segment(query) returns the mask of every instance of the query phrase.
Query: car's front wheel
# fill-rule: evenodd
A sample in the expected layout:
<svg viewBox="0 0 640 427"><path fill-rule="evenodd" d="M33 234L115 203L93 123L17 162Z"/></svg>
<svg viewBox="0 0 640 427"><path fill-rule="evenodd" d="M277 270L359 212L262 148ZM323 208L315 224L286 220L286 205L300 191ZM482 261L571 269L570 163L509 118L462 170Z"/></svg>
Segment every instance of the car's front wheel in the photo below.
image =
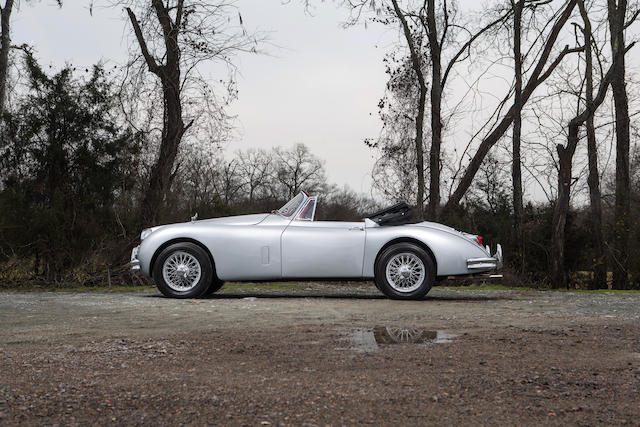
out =
<svg viewBox="0 0 640 427"><path fill-rule="evenodd" d="M159 290L166 296L176 298L195 298L203 295L208 290L214 279L213 267L208 255L201 246L188 242L182 242L168 246L158 256L153 268L153 278Z"/></svg>
<svg viewBox="0 0 640 427"><path fill-rule="evenodd" d="M429 253L415 244L404 242L395 244L385 249L379 256L375 266L375 282L379 289L390 298L399 299L420 299L428 293L435 281L436 273L435 264Z"/></svg>

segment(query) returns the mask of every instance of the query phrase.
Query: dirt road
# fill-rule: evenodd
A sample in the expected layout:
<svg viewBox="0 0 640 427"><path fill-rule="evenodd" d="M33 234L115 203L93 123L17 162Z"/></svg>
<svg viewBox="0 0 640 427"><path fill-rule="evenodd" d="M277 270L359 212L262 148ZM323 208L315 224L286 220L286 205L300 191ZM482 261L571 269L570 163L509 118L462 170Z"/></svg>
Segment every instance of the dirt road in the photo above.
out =
<svg viewBox="0 0 640 427"><path fill-rule="evenodd" d="M152 290L121 293L0 293L0 424L214 424L218 425L485 424L640 424L640 294L604 294L434 289L424 301L401 302L384 299L373 286L306 284L294 289L224 289L220 294L204 300L169 300Z"/></svg>

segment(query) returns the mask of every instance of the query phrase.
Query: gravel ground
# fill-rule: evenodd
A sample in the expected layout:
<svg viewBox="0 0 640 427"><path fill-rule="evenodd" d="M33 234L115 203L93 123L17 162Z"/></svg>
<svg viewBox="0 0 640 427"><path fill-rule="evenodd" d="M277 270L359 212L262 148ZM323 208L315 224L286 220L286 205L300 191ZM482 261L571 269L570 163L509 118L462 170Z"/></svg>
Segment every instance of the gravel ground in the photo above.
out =
<svg viewBox="0 0 640 427"><path fill-rule="evenodd" d="M640 425L640 294L433 289L425 300L404 302L385 299L369 284L303 284L293 289L227 289L205 300L174 300L163 298L155 290L115 293L0 293L0 424L213 424L218 425L485 424L623 424Z"/></svg>

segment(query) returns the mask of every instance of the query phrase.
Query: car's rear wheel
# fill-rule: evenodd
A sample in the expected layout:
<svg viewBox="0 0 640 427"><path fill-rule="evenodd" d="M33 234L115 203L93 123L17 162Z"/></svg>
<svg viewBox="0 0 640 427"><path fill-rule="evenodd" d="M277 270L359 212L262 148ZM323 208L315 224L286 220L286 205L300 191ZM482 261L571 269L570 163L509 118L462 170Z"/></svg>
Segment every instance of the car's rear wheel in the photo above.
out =
<svg viewBox="0 0 640 427"><path fill-rule="evenodd" d="M158 255L153 268L153 278L159 290L166 296L176 298L196 298L207 292L214 279L213 267L208 255L201 246L188 242L181 242L170 245Z"/></svg>
<svg viewBox="0 0 640 427"><path fill-rule="evenodd" d="M403 242L387 247L379 256L375 268L375 282L379 289L390 298L399 299L420 299L428 293L435 281L436 273L435 264L430 254L420 247L412 243Z"/></svg>

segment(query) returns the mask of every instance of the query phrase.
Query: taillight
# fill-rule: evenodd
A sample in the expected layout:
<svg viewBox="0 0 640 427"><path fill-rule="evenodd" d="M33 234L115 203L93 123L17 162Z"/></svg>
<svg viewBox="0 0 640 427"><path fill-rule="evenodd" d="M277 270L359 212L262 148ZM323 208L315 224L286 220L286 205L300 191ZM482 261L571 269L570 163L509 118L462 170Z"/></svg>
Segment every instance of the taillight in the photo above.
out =
<svg viewBox="0 0 640 427"><path fill-rule="evenodd" d="M476 238L479 244L482 246L483 242L483 240L482 236L478 235L476 235Z"/></svg>

